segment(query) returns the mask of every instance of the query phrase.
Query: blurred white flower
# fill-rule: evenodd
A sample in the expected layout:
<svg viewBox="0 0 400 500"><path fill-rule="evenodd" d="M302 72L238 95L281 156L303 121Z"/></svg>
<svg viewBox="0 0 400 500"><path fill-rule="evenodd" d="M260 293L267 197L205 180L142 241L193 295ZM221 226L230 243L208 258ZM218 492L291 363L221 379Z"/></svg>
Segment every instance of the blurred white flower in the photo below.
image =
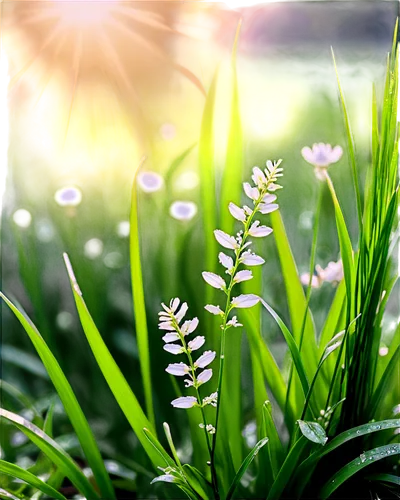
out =
<svg viewBox="0 0 400 500"><path fill-rule="evenodd" d="M199 185L199 177L197 173L192 171L187 171L179 175L174 184L175 187L180 190L191 190L195 188Z"/></svg>
<svg viewBox="0 0 400 500"><path fill-rule="evenodd" d="M318 288L321 286L322 282L319 276L315 275L313 275L311 281L311 287L314 288ZM303 285L308 286L309 284L310 278L310 274L308 273L304 273L300 275L300 280Z"/></svg>
<svg viewBox="0 0 400 500"><path fill-rule="evenodd" d="M29 227L32 221L32 217L30 212L28 210L24 209L19 209L15 211L13 215L13 219L14 223L20 227L25 229Z"/></svg>
<svg viewBox="0 0 400 500"><path fill-rule="evenodd" d="M220 230L214 230L214 234L217 241L220 245L226 248L231 249L238 249L239 245L233 236L231 236L224 232Z"/></svg>
<svg viewBox="0 0 400 500"><path fill-rule="evenodd" d="M72 314L67 311L61 311L57 314L56 319L56 323L58 327L59 328L63 330L67 330L72 326L73 322L73 318Z"/></svg>
<svg viewBox="0 0 400 500"><path fill-rule="evenodd" d="M180 201L176 201L171 204L169 212L172 217L178 220L190 220L196 215L197 211L197 205L193 202Z"/></svg>
<svg viewBox="0 0 400 500"><path fill-rule="evenodd" d="M149 171L145 171L138 174L137 180L140 187L144 192L149 193L155 192L161 189L163 185L163 178L158 174L154 172Z"/></svg>
<svg viewBox="0 0 400 500"><path fill-rule="evenodd" d="M75 186L66 186L61 188L57 190L54 196L55 201L59 206L72 207L78 206L82 200L82 193L80 189Z"/></svg>
<svg viewBox="0 0 400 500"><path fill-rule="evenodd" d="M231 302L231 306L237 308L248 308L252 307L257 304L260 300L260 299L261 298L256 295L252 294L243 294L239 296L234 298L233 298Z"/></svg>
<svg viewBox="0 0 400 500"><path fill-rule="evenodd" d="M301 151L301 153L304 159L315 167L315 174L318 179L322 181L326 179L326 171L328 167L332 164L338 162L344 152L340 146L335 146L334 148L329 144L320 143L316 143L312 145L312 149L308 147L304 147Z"/></svg>
<svg viewBox="0 0 400 500"><path fill-rule="evenodd" d="M106 267L110 268L111 269L117 269L123 266L123 258L121 253L116 251L108 253L104 258L103 261Z"/></svg>
<svg viewBox="0 0 400 500"><path fill-rule="evenodd" d="M389 352L389 348L386 346L381 346L379 349L379 355L383 357L387 355Z"/></svg>
<svg viewBox="0 0 400 500"><path fill-rule="evenodd" d="M325 269L318 265L316 266L316 270L321 280L332 283L336 283L341 281L344 277L342 260L341 259L337 262L332 262L334 261L329 262Z"/></svg>
<svg viewBox="0 0 400 500"><path fill-rule="evenodd" d="M183 396L185 397L180 397L176 399L175 399L171 402L172 406L176 407L177 408L187 409L193 407L197 405L197 400L195 397L191 396Z"/></svg>
<svg viewBox="0 0 400 500"><path fill-rule="evenodd" d="M51 241L54 237L55 233L53 225L48 220L44 219L39 221L38 221L36 225L36 233L38 240L43 241L41 242L47 243Z"/></svg>
<svg viewBox="0 0 400 500"><path fill-rule="evenodd" d="M211 272L202 272L203 279L211 286L215 288L223 290L226 288L226 284L223 278Z"/></svg>
<svg viewBox="0 0 400 500"><path fill-rule="evenodd" d="M104 245L103 244L103 243L100 239L96 238L92 238L85 243L84 248L84 255L90 259L94 259L98 257L102 254Z"/></svg>
<svg viewBox="0 0 400 500"><path fill-rule="evenodd" d="M129 221L122 221L118 223L117 228L117 235L122 238L128 237L130 233L130 225Z"/></svg>
<svg viewBox="0 0 400 500"><path fill-rule="evenodd" d="M215 407L217 404L218 394L216 391L209 396L204 398L203 401L203 406L208 405L210 404Z"/></svg>
<svg viewBox="0 0 400 500"><path fill-rule="evenodd" d="M207 305L206 304L205 309L212 314L217 315L222 315L224 314L222 310L221 310L219 306L211 305Z"/></svg>
<svg viewBox="0 0 400 500"><path fill-rule="evenodd" d="M173 124L169 123L165 123L161 125L160 129L160 133L162 137L164 140L169 141L175 138L176 134L176 128Z"/></svg>

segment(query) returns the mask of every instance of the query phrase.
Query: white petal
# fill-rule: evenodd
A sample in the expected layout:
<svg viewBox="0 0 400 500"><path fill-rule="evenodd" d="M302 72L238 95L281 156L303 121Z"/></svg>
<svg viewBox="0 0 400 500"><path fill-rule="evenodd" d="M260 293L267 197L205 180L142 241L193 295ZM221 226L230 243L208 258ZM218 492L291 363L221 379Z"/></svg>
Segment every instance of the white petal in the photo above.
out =
<svg viewBox="0 0 400 500"><path fill-rule="evenodd" d="M272 203L278 198L276 197L278 196L268 193L263 197L262 202L268 204Z"/></svg>
<svg viewBox="0 0 400 500"><path fill-rule="evenodd" d="M175 318L178 323L181 321L186 314L188 310L188 306L186 302L184 302L181 307L178 313L175 314Z"/></svg>
<svg viewBox="0 0 400 500"><path fill-rule="evenodd" d="M178 481L178 479L174 476L170 474L163 474L165 475L161 475L153 479L150 483L151 484L158 482L162 482L173 483Z"/></svg>
<svg viewBox="0 0 400 500"><path fill-rule="evenodd" d="M170 311L174 313L177 309L180 303L180 299L178 298L173 298L175 299L171 299L170 304Z"/></svg>
<svg viewBox="0 0 400 500"><path fill-rule="evenodd" d="M257 255L250 252L244 252L241 258L241 262L245 264L246 265L251 266L260 265L264 263L265 261L262 257L258 256Z"/></svg>
<svg viewBox="0 0 400 500"><path fill-rule="evenodd" d="M205 369L207 370L203 370L197 377L197 381L201 384L208 382L211 379L212 375L212 369Z"/></svg>
<svg viewBox="0 0 400 500"><path fill-rule="evenodd" d="M246 195L251 199L255 201L259 199L260 194L257 188L258 187L253 187L248 183L247 182L243 184L243 187Z"/></svg>
<svg viewBox="0 0 400 500"><path fill-rule="evenodd" d="M281 185L273 183L269 184L269 185L268 189L273 192L275 191L284 188Z"/></svg>
<svg viewBox="0 0 400 500"><path fill-rule="evenodd" d="M233 307L240 308L247 308L252 307L257 304L260 300L260 299L261 298L256 295L252 294L243 294L235 298L233 298L231 303Z"/></svg>
<svg viewBox="0 0 400 500"><path fill-rule="evenodd" d="M203 336L196 336L192 341L188 342L188 346L191 351L197 350L203 346L205 342L205 337Z"/></svg>
<svg viewBox="0 0 400 500"><path fill-rule="evenodd" d="M226 255L222 252L220 252L218 256L219 260L219 261L225 268L229 270L233 268L234 265L233 260L232 258Z"/></svg>
<svg viewBox="0 0 400 500"><path fill-rule="evenodd" d="M181 328L182 332L184 335L188 335L194 331L197 327L199 323L199 321L197 317L196 317L191 320L185 321Z"/></svg>
<svg viewBox="0 0 400 500"><path fill-rule="evenodd" d="M194 365L195 365L195 367L203 368L210 364L215 358L216 354L216 352L212 351L205 351L197 360Z"/></svg>
<svg viewBox="0 0 400 500"><path fill-rule="evenodd" d="M258 167L254 167L253 170L253 174L252 178L255 184L259 187L266 183L266 179L264 174L260 168Z"/></svg>
<svg viewBox="0 0 400 500"><path fill-rule="evenodd" d="M223 290L226 286L226 284L223 278L218 275L215 274L210 272L203 272L202 275L204 280L210 285L215 288Z"/></svg>
<svg viewBox="0 0 400 500"><path fill-rule="evenodd" d="M206 305L205 308L206 310L212 314L217 315L223 315L223 311L221 310L219 306L210 305Z"/></svg>
<svg viewBox="0 0 400 500"><path fill-rule="evenodd" d="M197 398L192 396L183 396L185 397L180 397L176 399L175 399L171 402L172 406L176 407L177 408L187 409L193 407L198 404L197 403Z"/></svg>
<svg viewBox="0 0 400 500"><path fill-rule="evenodd" d="M163 348L164 350L172 354L176 355L181 353L184 351L183 347L177 344L170 344L168 343L163 346Z"/></svg>
<svg viewBox="0 0 400 500"><path fill-rule="evenodd" d="M182 363L177 363L169 364L165 371L170 374L172 375L179 376L185 376L190 371L189 367L185 364L181 362Z"/></svg>
<svg viewBox="0 0 400 500"><path fill-rule="evenodd" d="M278 209L280 205L276 204L271 204L261 203L258 207L259 212L263 214L267 214L272 212Z"/></svg>
<svg viewBox="0 0 400 500"><path fill-rule="evenodd" d="M343 153L343 151L341 147L339 146L335 146L332 151L330 157L331 163L334 163L338 161L341 157Z"/></svg>
<svg viewBox="0 0 400 500"><path fill-rule="evenodd" d="M231 202L228 207L231 214L234 218L240 221L245 222L246 220L246 215L243 209Z"/></svg>
<svg viewBox="0 0 400 500"><path fill-rule="evenodd" d="M161 330L174 331L175 329L172 325L172 323L168 321L169 322L165 322L159 323L158 328Z"/></svg>
<svg viewBox="0 0 400 500"><path fill-rule="evenodd" d="M220 245L226 248L232 249L236 249L240 247L239 246L237 242L233 236L231 236L220 230L214 230L214 234L217 241Z"/></svg>
<svg viewBox="0 0 400 500"><path fill-rule="evenodd" d="M261 226L258 225L258 221L254 222L256 223L253 223L249 230L249 234L254 237L263 237L267 236L273 232L272 228L263 225Z"/></svg>
<svg viewBox="0 0 400 500"><path fill-rule="evenodd" d="M174 342L174 341L179 339L179 337L178 333L174 332L170 332L172 333L168 333L162 337L162 341L163 339L165 343L167 343Z"/></svg>
<svg viewBox="0 0 400 500"><path fill-rule="evenodd" d="M247 270L243 270L241 271L240 271L235 275L234 280L235 283L238 283L249 280L253 278L252 273L251 271Z"/></svg>

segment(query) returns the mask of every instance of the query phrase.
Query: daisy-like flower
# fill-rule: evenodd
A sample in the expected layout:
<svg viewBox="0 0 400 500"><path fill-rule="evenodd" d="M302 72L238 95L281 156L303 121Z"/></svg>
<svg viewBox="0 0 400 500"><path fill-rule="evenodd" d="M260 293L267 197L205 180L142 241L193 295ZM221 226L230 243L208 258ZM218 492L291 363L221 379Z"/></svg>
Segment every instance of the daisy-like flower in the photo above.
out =
<svg viewBox="0 0 400 500"><path fill-rule="evenodd" d="M138 174L138 178L137 178L139 186L140 186L141 190L147 193L152 193L160 190L164 183L163 178L158 173L150 171L145 171Z"/></svg>
<svg viewBox="0 0 400 500"><path fill-rule="evenodd" d="M330 144L318 143L314 143L312 148L308 147L304 147L301 151L303 158L309 163L314 166L315 170L315 174L318 179L322 181L326 179L326 173L327 169L330 165L339 161L342 156L343 152L342 148L338 145L333 148Z"/></svg>
<svg viewBox="0 0 400 500"><path fill-rule="evenodd" d="M171 216L177 220L186 221L191 220L197 213L197 206L194 202L186 201L176 201L171 204L169 212Z"/></svg>
<svg viewBox="0 0 400 500"><path fill-rule="evenodd" d="M81 203L82 199L82 193L80 189L75 186L66 186L57 190L54 196L55 201L59 206L68 207L73 207L77 206Z"/></svg>
<svg viewBox="0 0 400 500"><path fill-rule="evenodd" d="M15 224L24 229L28 228L31 224L32 220L32 216L30 212L28 210L24 209L19 209L14 212L13 216L13 220Z"/></svg>

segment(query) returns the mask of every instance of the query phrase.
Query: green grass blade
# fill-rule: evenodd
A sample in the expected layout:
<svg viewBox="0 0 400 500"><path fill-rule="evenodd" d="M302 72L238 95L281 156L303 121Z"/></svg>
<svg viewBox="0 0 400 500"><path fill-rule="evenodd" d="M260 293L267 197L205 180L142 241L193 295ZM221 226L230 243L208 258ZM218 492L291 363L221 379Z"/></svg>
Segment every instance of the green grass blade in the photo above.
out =
<svg viewBox="0 0 400 500"><path fill-rule="evenodd" d="M86 418L69 383L55 358L37 329L30 319L21 308L17 308L6 296L0 292L0 296L5 302L17 318L28 335L43 363L60 398L67 414L76 433L85 455L98 485L103 495L110 499L116 498L111 481L103 463L100 452Z"/></svg>
<svg viewBox="0 0 400 500"><path fill-rule="evenodd" d="M399 345L392 356L382 376L381 376L379 384L375 390L370 404L370 408L368 412L370 415L374 415L387 394L388 388L392 387L396 384L398 384L399 376L400 350L400 345Z"/></svg>
<svg viewBox="0 0 400 500"><path fill-rule="evenodd" d="M346 290L345 283L343 280L338 286L328 314L322 329L319 342L319 353L322 354L325 349L326 345L333 337L337 332L341 331L344 327L343 307L346 296Z"/></svg>
<svg viewBox="0 0 400 500"><path fill-rule="evenodd" d="M400 454L400 444L396 443L391 445L386 445L367 451L349 463L337 472L323 487L318 497L323 500L327 499L339 487L352 476L364 468L382 459L392 456Z"/></svg>
<svg viewBox="0 0 400 500"><path fill-rule="evenodd" d="M241 465L230 487L225 500L230 500L232 497L244 474L258 453L261 448L267 444L269 438L263 438L257 443L247 456Z"/></svg>
<svg viewBox="0 0 400 500"><path fill-rule="evenodd" d="M366 478L370 480L388 483L400 486L400 476L397 476L392 474L380 473L379 473L371 475Z"/></svg>
<svg viewBox="0 0 400 500"><path fill-rule="evenodd" d="M130 258L131 278L136 334L145 399L146 409L148 417L154 428L155 426L155 420L152 393L150 358L150 354L144 294L141 264L138 217L137 190L136 180L137 174L145 160L143 158L141 163L136 171L132 187L131 196L130 227Z"/></svg>
<svg viewBox="0 0 400 500"><path fill-rule="evenodd" d="M89 500L99 499L98 495L89 481L78 466L72 459L54 440L49 437L40 429L32 423L20 416L6 410L0 408L0 416L6 419L12 423L28 437L37 447L41 449L46 456L63 472L83 495Z"/></svg>
<svg viewBox="0 0 400 500"><path fill-rule="evenodd" d="M12 493L2 488L0 488L0 498L7 500L21 500L21 497L18 497L16 496Z"/></svg>
<svg viewBox="0 0 400 500"><path fill-rule="evenodd" d="M275 479L284 461L285 455L283 447L277 430L273 419L271 405L267 400L263 406L263 431L265 436L269 438L269 441L267 449L270 456L270 462L272 467L273 479Z"/></svg>
<svg viewBox="0 0 400 500"><path fill-rule="evenodd" d="M143 431L146 438L149 442L154 448L157 452L160 457L164 460L166 466L173 467L174 469L177 465L174 460L170 457L163 447L160 444L156 437L146 428L144 428Z"/></svg>
<svg viewBox="0 0 400 500"><path fill-rule="evenodd" d="M53 499L66 500L64 496L49 485L44 482L33 474L26 470L18 466L0 459L0 472L11 476L25 482L44 493Z"/></svg>
<svg viewBox="0 0 400 500"><path fill-rule="evenodd" d="M282 320L277 314L265 301L261 299L261 302L263 305L271 315L278 325L288 345L290 352L292 356L293 362L299 376L301 383L304 395L306 398L309 390L309 384L305 370L299 350L292 334L288 329Z"/></svg>
<svg viewBox="0 0 400 500"><path fill-rule="evenodd" d="M120 407L145 450L150 459L155 467L161 465L158 453L154 449L144 434L143 429L148 428L154 433L150 421L148 420L130 387L104 342L88 310L84 301L70 262L67 255L64 254L65 261L71 284L72 290L82 327L100 369Z"/></svg>

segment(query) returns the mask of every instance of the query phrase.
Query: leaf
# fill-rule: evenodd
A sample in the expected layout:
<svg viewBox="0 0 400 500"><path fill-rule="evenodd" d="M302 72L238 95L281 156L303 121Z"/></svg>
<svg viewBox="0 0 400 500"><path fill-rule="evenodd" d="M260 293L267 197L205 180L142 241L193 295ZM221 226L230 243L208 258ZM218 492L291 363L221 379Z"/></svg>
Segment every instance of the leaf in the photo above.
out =
<svg viewBox="0 0 400 500"><path fill-rule="evenodd" d="M323 500L327 499L333 492L352 476L364 468L382 459L392 456L400 454L400 446L399 442L394 444L381 446L368 451L360 455L360 457L356 458L341 469L333 476L330 479L323 487L320 492L319 497Z"/></svg>
<svg viewBox="0 0 400 500"><path fill-rule="evenodd" d="M391 380L394 379L392 383L398 383L398 372L400 357L400 345L399 345L392 356L383 374L377 387L374 392L370 405L369 414L374 415L383 399L387 394L388 387L392 387Z"/></svg>
<svg viewBox="0 0 400 500"><path fill-rule="evenodd" d="M22 325L28 335L41 359L58 394L75 431L94 476L102 494L108 498L113 499L115 498L114 490L102 460L100 452L90 427L84 414L69 383L55 358L37 329L21 307L17 308L5 295L0 292L0 297L3 299Z"/></svg>
<svg viewBox="0 0 400 500"><path fill-rule="evenodd" d="M26 470L18 466L0 459L0 472L11 476L25 482L44 493L53 499L66 500L64 496L60 493L37 477L33 474Z"/></svg>
<svg viewBox="0 0 400 500"><path fill-rule="evenodd" d="M0 498L2 498L8 500L21 500L21 497L18 497L16 496L12 493L2 488L0 488Z"/></svg>
<svg viewBox="0 0 400 500"><path fill-rule="evenodd" d="M303 390L304 395L306 398L309 390L309 385L303 364L301 356L296 343L291 333L281 319L273 309L261 298L261 302L274 319L280 328L283 335L288 345L295 366L300 379Z"/></svg>
<svg viewBox="0 0 400 500"><path fill-rule="evenodd" d="M366 477L366 479L374 481L384 482L400 486L400 477L392 474L382 473L377 473Z"/></svg>
<svg viewBox="0 0 400 500"><path fill-rule="evenodd" d="M265 479L264 480L265 486L268 491L273 483L284 461L285 453L272 416L271 404L269 401L265 401L262 407L262 418L263 416L261 431L263 436L269 439L268 444L269 445L262 449L259 455L259 471L258 475Z"/></svg>
<svg viewBox="0 0 400 500"><path fill-rule="evenodd" d="M151 432L151 431L144 427L143 431L146 438L149 442L154 448L160 457L164 460L165 464L162 464L169 467L176 468L177 464L175 462L160 444L159 442Z"/></svg>
<svg viewBox="0 0 400 500"><path fill-rule="evenodd" d="M69 276L72 290L82 327L100 369L120 407L149 457L155 467L161 465L158 455L146 437L143 431L144 428L152 429L152 425L145 415L134 394L104 342L88 310L84 301L70 262L68 256L64 253L64 258Z"/></svg>
<svg viewBox="0 0 400 500"><path fill-rule="evenodd" d="M325 445L328 440L326 433L322 426L316 422L309 422L298 420L300 430L305 437L311 441L318 444Z"/></svg>
<svg viewBox="0 0 400 500"><path fill-rule="evenodd" d="M190 465L186 464L182 466L187 480L187 481L195 492L201 497L199 498L206 500L214 498L213 490L211 485L200 471Z"/></svg>
<svg viewBox="0 0 400 500"><path fill-rule="evenodd" d="M146 406L148 417L154 428L155 424L155 420L152 395L152 390L150 360L150 355L144 293L141 264L138 219L137 192L137 187L136 183L137 175L146 158L142 158L141 162L135 173L131 194L130 229L130 258L131 280L133 299L133 304L137 342Z"/></svg>
<svg viewBox="0 0 400 500"><path fill-rule="evenodd" d="M89 481L78 466L66 452L52 439L36 426L22 417L6 410L0 408L0 416L11 422L27 436L36 446L42 450L45 454L70 480L79 491L90 500L99 499L98 495Z"/></svg>
<svg viewBox="0 0 400 500"><path fill-rule="evenodd" d="M257 443L247 456L241 465L230 487L227 495L225 500L230 500L232 497L244 474L258 453L261 448L267 444L269 438L263 438Z"/></svg>

